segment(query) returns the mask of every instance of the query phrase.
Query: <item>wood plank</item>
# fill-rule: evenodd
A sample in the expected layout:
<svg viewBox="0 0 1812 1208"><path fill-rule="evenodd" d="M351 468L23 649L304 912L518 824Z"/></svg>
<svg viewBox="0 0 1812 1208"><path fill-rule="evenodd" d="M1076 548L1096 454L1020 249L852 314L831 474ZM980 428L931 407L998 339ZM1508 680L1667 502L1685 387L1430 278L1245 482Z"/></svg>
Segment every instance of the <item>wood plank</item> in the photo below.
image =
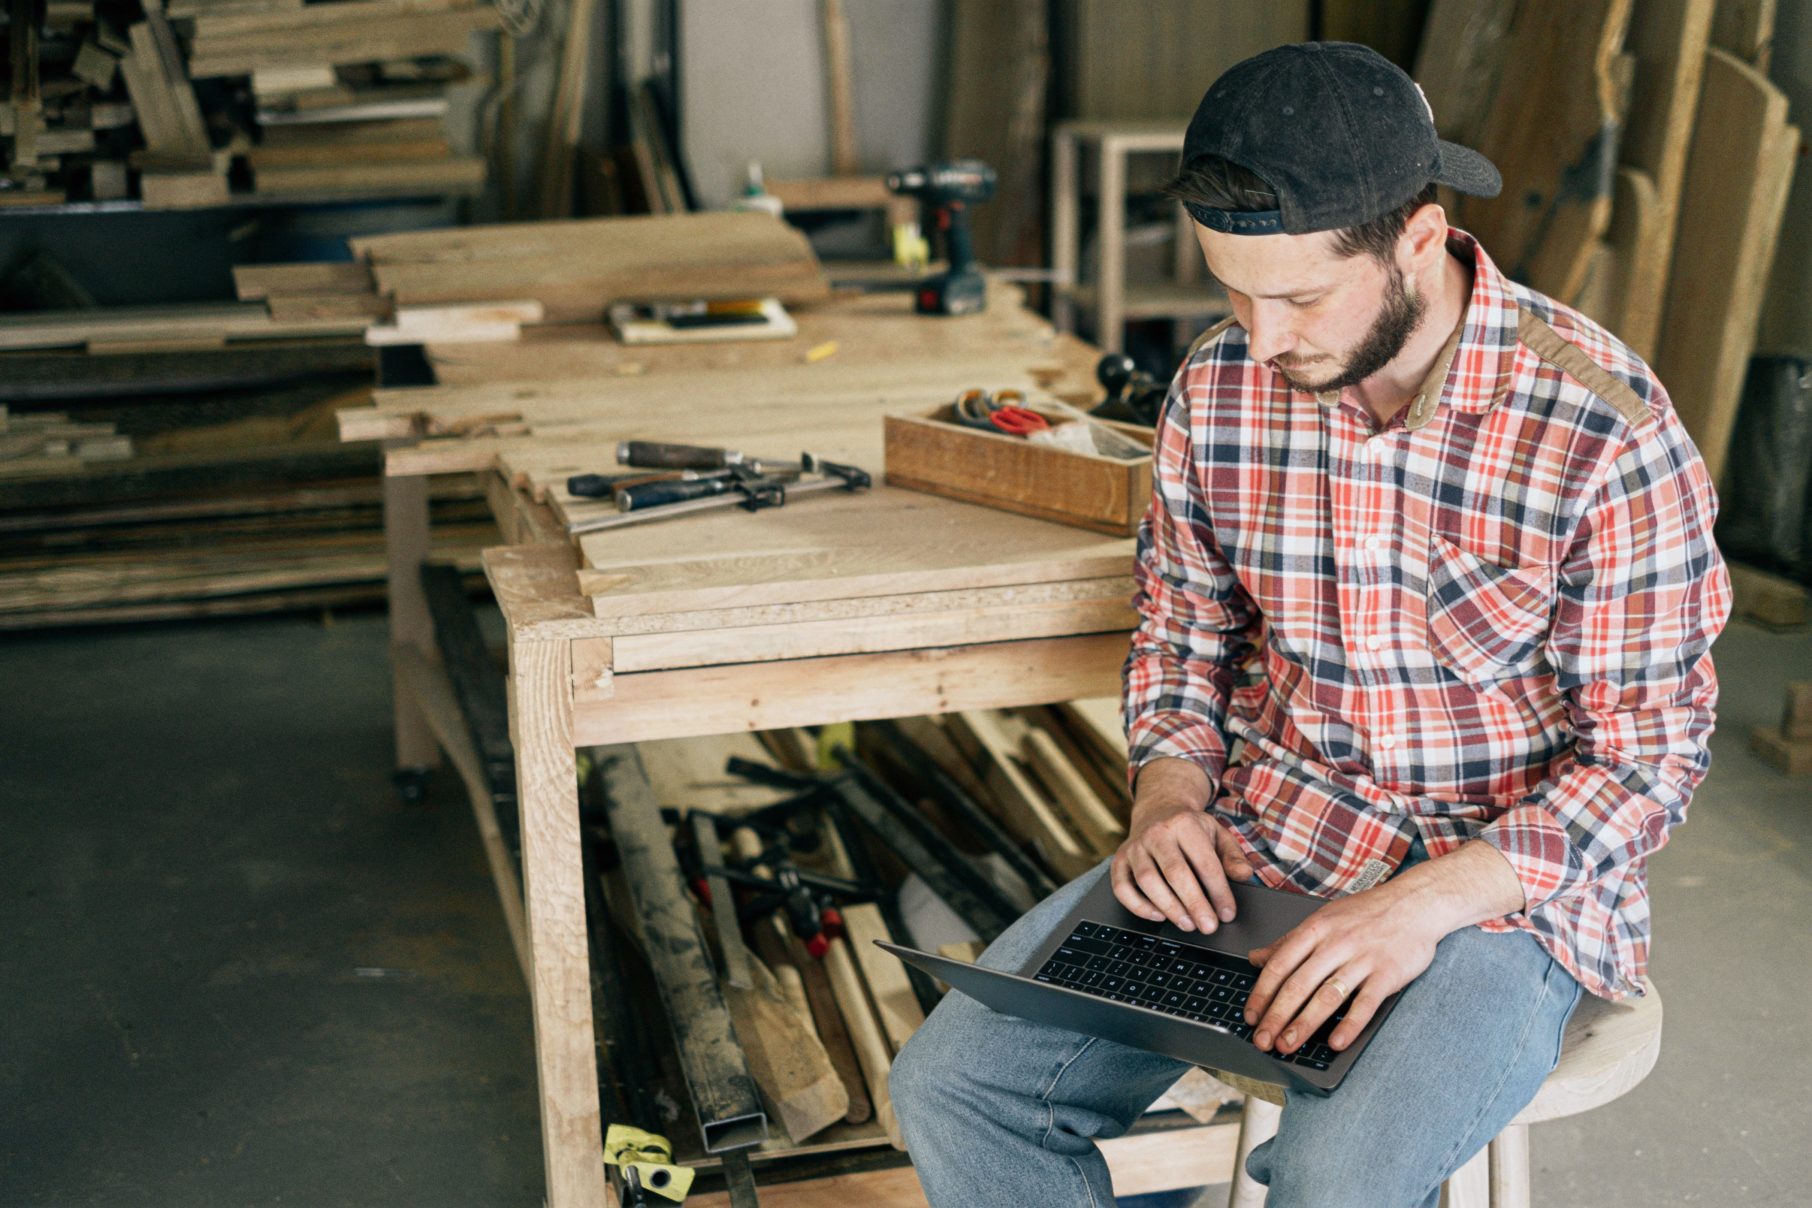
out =
<svg viewBox="0 0 1812 1208"><path fill-rule="evenodd" d="M344 144L336 142L301 143L288 145L254 147L245 155L255 177L259 171L300 167L322 167L380 163L392 161L445 161L453 158L451 143L442 135L435 135L423 139Z"/></svg>
<svg viewBox="0 0 1812 1208"><path fill-rule="evenodd" d="M1068 881L1093 867L1097 860L1024 772L1013 755L1013 745L1001 729L1000 720L984 710L963 709L946 718L946 729L963 745L979 755L976 764L1005 825L1033 847L1062 881Z"/></svg>
<svg viewBox="0 0 1812 1208"><path fill-rule="evenodd" d="M1123 633L997 643L958 650L937 649L805 659L776 664L745 664L616 676L611 700L575 703L575 732L580 745L828 723L1072 699L1116 690L1128 640ZM533 612L519 600L514 606L521 613L538 616L541 631L552 631L567 619ZM491 550L486 552L486 573L497 583Z"/></svg>
<svg viewBox="0 0 1812 1208"><path fill-rule="evenodd" d="M755 985L745 990L720 977L720 985L740 1048L769 1112L794 1144L842 1120L850 1105L850 1098L807 1014L803 1015L784 993L776 974L752 954L745 954Z"/></svg>
<svg viewBox="0 0 1812 1208"><path fill-rule="evenodd" d="M479 156L455 156L442 159L413 159L268 166L254 171L254 192L261 195L348 194L379 196L405 195L415 192L468 192L482 187L486 173L486 161Z"/></svg>
<svg viewBox="0 0 1812 1208"><path fill-rule="evenodd" d="M1509 29L1517 0L1431 0L1413 75L1430 103L1439 136L1469 146L1475 146L1490 113L1503 63Z"/></svg>
<svg viewBox="0 0 1812 1208"><path fill-rule="evenodd" d="M675 668L905 650L1089 633L1130 631L1138 619L1128 600L1119 596L1103 600L1064 601L1039 605L885 616L863 621L836 619L738 627L724 630L631 636L615 638L615 671L621 674Z"/></svg>
<svg viewBox="0 0 1812 1208"><path fill-rule="evenodd" d="M1612 329L1646 360L1654 362L1667 283L1672 262L1682 187L1716 0L1644 0L1633 12L1625 45L1637 60L1633 94L1619 153L1621 162L1647 175L1654 187L1655 213L1652 223L1639 232L1640 248L1630 261L1621 322ZM1613 202L1613 226L1622 221Z"/></svg>
<svg viewBox="0 0 1812 1208"><path fill-rule="evenodd" d="M1799 130L1787 124L1786 95L1754 69L1724 51L1709 50L1678 223L1691 236L1678 241L1666 299L1656 369L1714 480L1722 471L1799 147Z"/></svg>
<svg viewBox="0 0 1812 1208"><path fill-rule="evenodd" d="M871 996L879 1023L891 1051L895 1055L924 1021L924 1015L903 964L894 956L875 946L876 941L897 942L888 929L877 903L862 903L843 907L842 911L851 949Z"/></svg>
<svg viewBox="0 0 1812 1208"><path fill-rule="evenodd" d="M1609 228L1588 262L1588 270L1572 305L1629 343L1626 332L1646 314L1658 313L1657 300L1641 296L1634 279L1644 255L1652 253L1661 219L1655 186L1647 174L1633 168L1619 166Z"/></svg>
<svg viewBox="0 0 1812 1208"><path fill-rule="evenodd" d="M263 306L252 303L207 303L41 312L0 316L0 350L16 350L79 346L94 341L112 342L221 336L227 339L267 339L294 336L345 335L363 331L362 320L316 320L276 322Z"/></svg>
<svg viewBox="0 0 1812 1208"><path fill-rule="evenodd" d="M1718 0L1711 35L1711 45L1726 51L1765 74L1769 71L1776 16L1776 0Z"/></svg>
<svg viewBox="0 0 1812 1208"><path fill-rule="evenodd" d="M243 301L265 300L280 294L327 295L369 295L375 290L368 266L355 262L304 262L275 264L237 265L232 270L237 296Z"/></svg>
<svg viewBox="0 0 1812 1208"><path fill-rule="evenodd" d="M1632 0L1521 0L1512 21L1504 51L1504 66L1491 111L1475 145L1499 167L1508 187L1496 198L1461 197L1457 209L1459 224L1471 231L1511 277L1559 299L1573 298L1581 284L1594 243L1601 237L1609 221L1617 129L1613 62L1621 47ZM1526 108L1530 97L1542 97L1542 120L1532 121Z"/></svg>
<svg viewBox="0 0 1812 1208"><path fill-rule="evenodd" d="M1115 816L1048 732L1034 726L1028 728L1020 744L1021 756L1096 858L1114 853L1127 833L1125 823Z"/></svg>

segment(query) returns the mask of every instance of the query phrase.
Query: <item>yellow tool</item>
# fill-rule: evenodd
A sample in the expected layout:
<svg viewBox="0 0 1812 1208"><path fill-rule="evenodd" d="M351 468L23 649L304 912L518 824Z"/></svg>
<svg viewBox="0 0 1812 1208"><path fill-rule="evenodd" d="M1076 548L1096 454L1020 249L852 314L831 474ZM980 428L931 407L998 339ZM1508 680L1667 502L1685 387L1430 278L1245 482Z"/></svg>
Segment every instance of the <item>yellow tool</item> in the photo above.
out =
<svg viewBox="0 0 1812 1208"><path fill-rule="evenodd" d="M625 1205L642 1202L641 1191L651 1192L678 1203L684 1200L694 1181L695 1171L690 1168L672 1164L672 1146L666 1137L625 1125L611 1124L607 1130L604 1149L605 1164L617 1166L625 1182Z"/></svg>

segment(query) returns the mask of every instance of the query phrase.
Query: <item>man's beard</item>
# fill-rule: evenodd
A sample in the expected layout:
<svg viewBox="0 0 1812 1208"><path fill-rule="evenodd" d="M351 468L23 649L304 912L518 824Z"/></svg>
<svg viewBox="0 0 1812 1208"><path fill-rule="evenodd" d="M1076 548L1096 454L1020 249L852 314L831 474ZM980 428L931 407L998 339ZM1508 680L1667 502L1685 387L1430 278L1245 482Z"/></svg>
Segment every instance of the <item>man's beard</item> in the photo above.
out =
<svg viewBox="0 0 1812 1208"><path fill-rule="evenodd" d="M1384 304L1374 323L1352 352L1344 368L1325 381L1311 382L1300 378L1274 360L1271 365L1295 389L1309 393L1325 393L1357 385L1380 371L1398 355L1422 322L1426 307L1421 295L1410 291L1400 270L1392 263Z"/></svg>

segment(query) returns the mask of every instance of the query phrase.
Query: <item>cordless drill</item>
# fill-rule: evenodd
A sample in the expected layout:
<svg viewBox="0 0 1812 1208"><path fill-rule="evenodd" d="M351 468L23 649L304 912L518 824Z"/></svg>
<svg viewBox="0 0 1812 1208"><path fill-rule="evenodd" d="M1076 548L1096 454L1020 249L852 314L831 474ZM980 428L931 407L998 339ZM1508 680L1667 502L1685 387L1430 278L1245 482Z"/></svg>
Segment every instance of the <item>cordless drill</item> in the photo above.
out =
<svg viewBox="0 0 1812 1208"><path fill-rule="evenodd" d="M966 206L992 199L997 179L994 169L975 158L939 162L890 173L885 180L891 192L919 198L932 218L932 225L944 235L948 265L947 272L921 283L916 290L915 310L920 314L959 315L981 312L986 306L985 280L975 266Z"/></svg>

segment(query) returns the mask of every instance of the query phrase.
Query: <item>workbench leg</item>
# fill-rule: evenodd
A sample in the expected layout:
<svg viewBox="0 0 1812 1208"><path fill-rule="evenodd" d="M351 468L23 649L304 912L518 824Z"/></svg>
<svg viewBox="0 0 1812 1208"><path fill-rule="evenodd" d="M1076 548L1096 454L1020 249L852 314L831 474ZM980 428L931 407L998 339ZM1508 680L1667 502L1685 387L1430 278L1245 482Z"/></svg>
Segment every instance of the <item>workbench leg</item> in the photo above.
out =
<svg viewBox="0 0 1812 1208"><path fill-rule="evenodd" d="M572 712L571 646L565 641L518 641L510 649L509 711L521 821L521 854L531 956L531 987L548 1205L552 1208L593 1208L604 1203L601 1116L591 998Z"/></svg>
<svg viewBox="0 0 1812 1208"><path fill-rule="evenodd" d="M390 641L392 646L410 645L431 660L436 659L433 626L420 580L420 566L429 554L428 478L419 476L393 477L386 475L382 480ZM413 697L406 682L393 673L393 695L396 750L396 766L400 775L413 775L439 764L439 750L426 716Z"/></svg>

